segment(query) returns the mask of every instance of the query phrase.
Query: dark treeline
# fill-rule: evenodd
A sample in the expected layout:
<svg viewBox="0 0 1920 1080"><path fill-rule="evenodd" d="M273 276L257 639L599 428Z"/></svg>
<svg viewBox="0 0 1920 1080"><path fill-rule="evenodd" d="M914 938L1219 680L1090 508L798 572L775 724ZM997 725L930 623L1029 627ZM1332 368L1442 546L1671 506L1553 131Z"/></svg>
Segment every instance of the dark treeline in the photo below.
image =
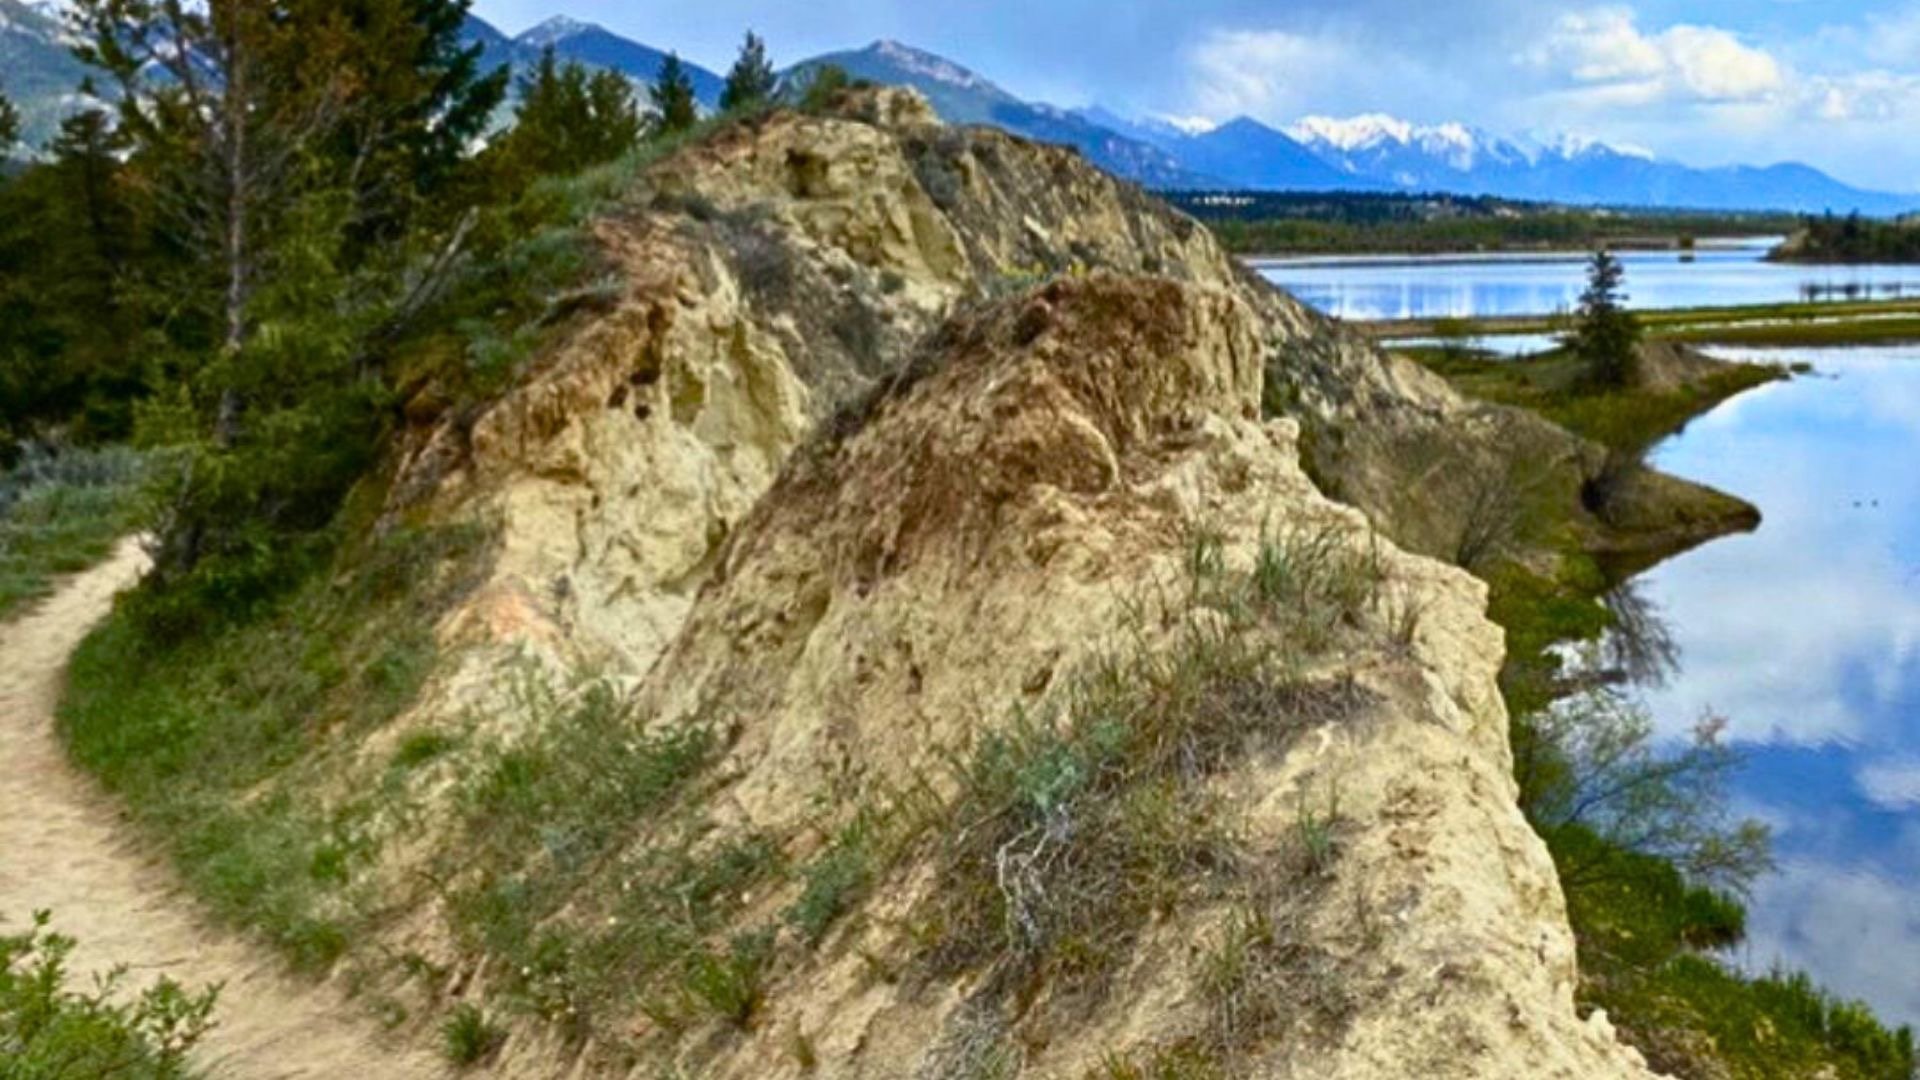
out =
<svg viewBox="0 0 1920 1080"><path fill-rule="evenodd" d="M1828 215L1805 218L1789 241L1776 250L1772 257L1778 261L1821 263L1920 263L1920 219L1910 218L1891 222L1864 218L1857 214L1841 217Z"/></svg>
<svg viewBox="0 0 1920 1080"><path fill-rule="evenodd" d="M560 178L676 141L702 121L685 68L671 60L644 98L626 78L545 57L514 86L508 70L481 70L479 48L460 41L469 0L76 0L67 17L78 55L93 72L79 99L97 103L70 116L45 147L19 147L16 110L0 105L0 157L17 163L0 177L0 468L30 442L84 444L130 440L154 451L161 551L142 601L162 624L240 609L278 587L319 549L347 491L373 468L406 395L429 383L469 394L513 364L553 302L591 270L577 227L590 199ZM725 93L733 114L761 108L776 90L763 43L749 34ZM510 92L520 100L512 125L500 124Z"/></svg>
<svg viewBox="0 0 1920 1080"><path fill-rule="evenodd" d="M1691 240L1785 233L1795 224L1790 215L1689 213L1575 208L1481 196L1353 193L1239 193L1181 192L1168 197L1182 209L1206 222L1230 249L1243 254L1400 253L1423 254L1482 250L1579 249L1644 245L1664 248L1685 247Z"/></svg>

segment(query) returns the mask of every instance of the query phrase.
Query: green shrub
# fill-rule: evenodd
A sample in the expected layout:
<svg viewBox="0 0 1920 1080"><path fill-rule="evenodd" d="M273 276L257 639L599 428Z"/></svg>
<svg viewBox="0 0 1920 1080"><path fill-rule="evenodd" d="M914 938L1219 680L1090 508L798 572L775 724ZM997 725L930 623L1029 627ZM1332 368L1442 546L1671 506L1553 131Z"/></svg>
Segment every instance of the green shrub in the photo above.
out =
<svg viewBox="0 0 1920 1080"><path fill-rule="evenodd" d="M460 740L454 736L440 731L416 731L406 736L395 751L392 761L393 768L404 770L414 769L438 759L451 752L459 746Z"/></svg>
<svg viewBox="0 0 1920 1080"><path fill-rule="evenodd" d="M479 1006L469 1003L463 1003L452 1010L441 1025L442 1046L446 1057L454 1064L463 1067L477 1065L491 1058L504 1043L507 1037L506 1030L491 1020Z"/></svg>
<svg viewBox="0 0 1920 1080"><path fill-rule="evenodd" d="M708 956L703 943L732 916L749 887L782 868L777 847L756 833L715 842L711 825L675 803L679 793L705 769L718 745L715 734L704 726L650 729L606 682L589 678L561 688L523 667L515 704L525 736L515 742L477 746L463 792L464 824L439 873L449 882L451 918L466 948L500 966L503 1000L562 1027L577 1040L604 1033L601 1021L647 1007L675 1027L688 1017L686 978L718 996L748 974L743 955Z"/></svg>
<svg viewBox="0 0 1920 1080"><path fill-rule="evenodd" d="M562 876L596 858L680 784L706 763L716 743L712 732L700 727L650 733L608 684L594 680L564 699L545 686L529 687L538 737L502 751L469 795L470 839L484 860L519 864L538 853Z"/></svg>
<svg viewBox="0 0 1920 1080"><path fill-rule="evenodd" d="M0 1075L12 1080L64 1080L68 1078L114 1077L129 1080L184 1080L192 1075L185 1057L212 1027L217 988L192 994L166 978L134 996L122 992L124 971L116 971L85 994L68 988L68 960L76 942L48 931L49 915L41 911L24 933L0 936Z"/></svg>
<svg viewBox="0 0 1920 1080"><path fill-rule="evenodd" d="M1088 1080L1226 1080L1230 1075L1211 1052L1189 1045L1175 1045L1136 1055L1110 1054Z"/></svg>
<svg viewBox="0 0 1920 1080"><path fill-rule="evenodd" d="M836 836L832 844L803 870L804 887L801 897L787 910L786 919L812 944L818 944L838 916L859 901L870 886L874 873L873 824L865 814L858 816Z"/></svg>
<svg viewBox="0 0 1920 1080"><path fill-rule="evenodd" d="M683 979L683 986L691 997L712 1014L740 1027L747 1025L762 1000L764 974L773 953L774 931L767 929L736 935L723 953L700 951L689 960Z"/></svg>

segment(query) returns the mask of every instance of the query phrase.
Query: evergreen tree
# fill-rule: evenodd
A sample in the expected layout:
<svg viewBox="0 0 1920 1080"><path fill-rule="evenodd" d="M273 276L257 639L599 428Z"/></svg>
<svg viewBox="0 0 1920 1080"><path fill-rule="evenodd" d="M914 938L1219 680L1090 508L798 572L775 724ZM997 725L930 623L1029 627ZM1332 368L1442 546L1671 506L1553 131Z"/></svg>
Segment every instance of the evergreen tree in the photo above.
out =
<svg viewBox="0 0 1920 1080"><path fill-rule="evenodd" d="M130 344L139 334L139 306L123 294L122 283L142 232L129 210L109 118L95 109L69 116L50 145L51 160L32 165L0 189L0 427L18 439L58 432L80 441L125 437L129 429L131 403L144 388Z"/></svg>
<svg viewBox="0 0 1920 1080"><path fill-rule="evenodd" d="M0 94L0 158L4 158L18 142L21 134L21 120L17 108L4 94Z"/></svg>
<svg viewBox="0 0 1920 1080"><path fill-rule="evenodd" d="M588 138L583 140L581 167L614 160L630 152L639 142L645 126L632 82L614 70L602 69L593 74L587 85Z"/></svg>
<svg viewBox="0 0 1920 1080"><path fill-rule="evenodd" d="M698 120L696 98L692 80L676 53L669 53L650 92L655 114L656 130L663 134L674 134L691 129Z"/></svg>
<svg viewBox="0 0 1920 1080"><path fill-rule="evenodd" d="M854 84L846 70L835 64L820 64L813 69L800 93L800 107L804 112L819 113L830 107L841 94Z"/></svg>
<svg viewBox="0 0 1920 1080"><path fill-rule="evenodd" d="M583 106L578 65L562 67L553 48L549 46L543 50L533 70L519 80L520 103L514 126L497 144L498 156L510 162L516 172L535 175L559 171L569 154L568 145L575 120L568 115Z"/></svg>
<svg viewBox="0 0 1920 1080"><path fill-rule="evenodd" d="M61 341L60 364L77 382L81 399L74 432L82 438L123 438L130 432L132 403L144 393L145 383L136 354L127 344L139 336L146 299L127 287L135 261L142 252L141 227L128 198L120 155L122 145L105 110L91 107L66 118L48 148L53 160L36 169L35 180L48 188L35 279ZM83 97L97 97L90 79L80 87Z"/></svg>
<svg viewBox="0 0 1920 1080"><path fill-rule="evenodd" d="M0 464L12 459L16 444L32 436L45 420L64 416L75 407L74 381L68 369L59 362L60 342L48 318L47 295L38 286L38 257L46 238L45 185L35 183L31 172L11 182L0 181Z"/></svg>
<svg viewBox="0 0 1920 1080"><path fill-rule="evenodd" d="M120 124L157 210L167 218L160 225L209 269L214 294L204 298L217 313L224 352L243 348L249 337L247 310L264 270L278 211L294 199L297 187L311 179L310 166L333 118L341 111L345 87L328 80L314 86L308 59L341 50L332 35L303 42L288 14L288 0L215 0L190 7L175 0L76 0L73 17L85 41L78 54L120 84ZM230 425L235 401L222 405L222 427Z"/></svg>
<svg viewBox="0 0 1920 1080"><path fill-rule="evenodd" d="M471 0L287 0L287 18L307 44L301 78L309 99L326 100L330 93L339 93L327 148L350 188L352 224L358 232L378 241L401 233L414 213L434 208L505 98L509 77L506 67L481 72L482 44L466 44L461 37Z"/></svg>
<svg viewBox="0 0 1920 1080"><path fill-rule="evenodd" d="M639 141L642 123L632 84L618 72L603 70L590 74L578 63L561 64L550 47L520 85L521 106L515 125L489 150L489 160L501 195L513 193L537 176L569 174L617 158L632 149Z"/></svg>
<svg viewBox="0 0 1920 1080"><path fill-rule="evenodd" d="M71 25L83 42L79 56L119 84L119 125L131 188L168 258L142 260L142 288L168 302L143 358L167 377L142 414L141 433L179 461L154 576L156 595L230 603L281 574L304 532L324 524L373 451L384 416L381 342L390 341L428 288L400 277L411 251L431 247L439 274L470 229L463 224L441 239L426 229L450 218L428 197L447 189L503 90L502 77L477 75L477 52L457 40L466 0L73 0Z"/></svg>
<svg viewBox="0 0 1920 1080"><path fill-rule="evenodd" d="M731 111L761 104L771 99L776 88L776 75L767 55L764 41L749 30L736 61L728 76L720 101L722 111Z"/></svg>
<svg viewBox="0 0 1920 1080"><path fill-rule="evenodd" d="M1593 254L1588 271L1588 285L1581 297L1575 327L1568 344L1584 363L1588 376L1596 385L1609 388L1622 388L1631 384L1636 374L1638 346L1641 338L1640 322L1625 308L1624 267L1609 251L1603 249Z"/></svg>
<svg viewBox="0 0 1920 1080"><path fill-rule="evenodd" d="M135 227L119 185L121 167L117 157L122 145L105 110L90 107L66 118L48 148L54 161L49 166L70 210L65 215L68 235L76 249L82 251L89 269L86 275L97 280L98 304L83 305L100 311L113 307L114 280L125 270ZM88 100L98 99L96 87L90 78L82 82L79 95Z"/></svg>

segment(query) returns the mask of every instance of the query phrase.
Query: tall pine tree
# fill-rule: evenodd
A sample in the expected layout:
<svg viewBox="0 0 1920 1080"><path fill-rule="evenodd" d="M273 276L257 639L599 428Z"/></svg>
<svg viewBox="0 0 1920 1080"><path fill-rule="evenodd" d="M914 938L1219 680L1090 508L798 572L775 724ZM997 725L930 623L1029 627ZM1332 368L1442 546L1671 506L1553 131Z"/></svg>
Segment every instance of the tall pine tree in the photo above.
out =
<svg viewBox="0 0 1920 1080"><path fill-rule="evenodd" d="M485 46L462 40L470 0L292 0L287 16L308 43L301 78L310 95L325 95L331 85L347 88L325 146L350 192L354 228L364 236L383 241L401 233L417 213L433 211L506 96L509 75L505 66L484 73L480 66Z"/></svg>
<svg viewBox="0 0 1920 1080"><path fill-rule="evenodd" d="M1625 306L1624 267L1609 251L1602 249L1593 254L1589 265L1587 289L1582 294L1570 343L1574 352L1584 362L1589 379L1598 386L1620 388L1630 385L1636 376L1638 348L1642 333L1638 320Z"/></svg>
<svg viewBox="0 0 1920 1080"><path fill-rule="evenodd" d="M248 307L264 271L278 214L312 178L311 163L342 109L347 90L345 79L308 86L307 57L337 51L327 38L302 42L283 0L215 0L191 7L176 0L76 0L72 17L84 40L78 54L120 84L120 129L128 139L145 190L164 219L160 224L208 270L218 298L207 298L218 313L222 351L237 352L249 339ZM235 401L222 406L222 427L230 427Z"/></svg>
<svg viewBox="0 0 1920 1080"><path fill-rule="evenodd" d="M776 88L777 78L767 55L764 41L750 30L746 36L739 55L728 76L720 101L721 110L728 111L752 107L771 100Z"/></svg>
<svg viewBox="0 0 1920 1080"><path fill-rule="evenodd" d="M456 247L463 227L448 241L423 234L420 227L449 220L435 203L500 99L504 76L477 74L478 51L458 41L466 0L72 0L80 57L117 82L129 173L160 242L178 253L183 273L166 284L173 301L157 362L171 377L142 415L145 434L172 447L180 467L155 575L165 594L175 582L228 595L277 576L296 536L325 522L372 452L382 419L382 370L372 342L388 339L417 290L397 279L410 250Z"/></svg>
<svg viewBox="0 0 1920 1080"><path fill-rule="evenodd" d="M106 110L96 107L77 112L63 120L58 134L47 147L52 159L37 168L35 180L46 185L43 239L38 255L37 286L49 306L51 324L60 332L60 364L78 383L81 400L74 431L83 438L123 438L130 432L132 404L146 389L140 359L128 343L139 337L145 312L155 299L130 286L134 263L144 250L141 226L127 195L125 170L119 159L124 146ZM80 87L83 99L97 99L90 79Z"/></svg>
<svg viewBox="0 0 1920 1080"><path fill-rule="evenodd" d="M633 85L624 75L609 69L600 69L589 78L586 90L588 137L582 140L581 167L614 160L626 154L637 145L643 132L644 125Z"/></svg>
<svg viewBox="0 0 1920 1080"><path fill-rule="evenodd" d="M59 435L81 441L122 438L129 432L131 403L144 388L135 349L129 345L140 336L140 305L123 290L129 264L141 244L141 227L130 211L110 117L94 108L69 116L48 148L49 156L0 186L0 427L20 439ZM82 95L92 96L92 86L82 85Z"/></svg>
<svg viewBox="0 0 1920 1080"><path fill-rule="evenodd" d="M691 77L675 53L669 53L662 65L650 94L655 113L655 123L658 133L673 134L691 129L697 122L698 116L695 92Z"/></svg>

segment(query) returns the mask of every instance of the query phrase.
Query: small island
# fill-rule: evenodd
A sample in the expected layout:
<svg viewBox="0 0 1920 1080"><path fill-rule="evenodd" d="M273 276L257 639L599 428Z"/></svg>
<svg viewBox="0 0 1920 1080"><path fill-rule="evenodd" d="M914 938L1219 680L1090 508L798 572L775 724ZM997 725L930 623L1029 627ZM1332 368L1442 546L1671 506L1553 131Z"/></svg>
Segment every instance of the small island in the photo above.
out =
<svg viewBox="0 0 1920 1080"><path fill-rule="evenodd" d="M1769 259L1776 262L1822 264L1920 263L1920 213L1891 221L1865 218L1856 213L1841 218L1830 214L1805 219L1796 231L1770 253Z"/></svg>

